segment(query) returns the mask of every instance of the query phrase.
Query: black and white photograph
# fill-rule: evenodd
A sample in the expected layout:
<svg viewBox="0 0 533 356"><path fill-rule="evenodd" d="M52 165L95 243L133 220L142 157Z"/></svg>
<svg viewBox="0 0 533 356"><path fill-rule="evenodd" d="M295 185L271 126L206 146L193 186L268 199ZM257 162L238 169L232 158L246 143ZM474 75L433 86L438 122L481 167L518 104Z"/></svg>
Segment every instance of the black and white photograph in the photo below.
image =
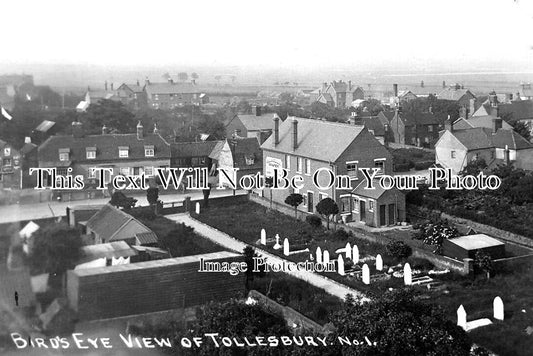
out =
<svg viewBox="0 0 533 356"><path fill-rule="evenodd" d="M365 356L531 356L533 349L533 0L333 0L329 1L161 0L47 0L5 1L0 5L2 34L0 61L0 356L250 355Z"/></svg>

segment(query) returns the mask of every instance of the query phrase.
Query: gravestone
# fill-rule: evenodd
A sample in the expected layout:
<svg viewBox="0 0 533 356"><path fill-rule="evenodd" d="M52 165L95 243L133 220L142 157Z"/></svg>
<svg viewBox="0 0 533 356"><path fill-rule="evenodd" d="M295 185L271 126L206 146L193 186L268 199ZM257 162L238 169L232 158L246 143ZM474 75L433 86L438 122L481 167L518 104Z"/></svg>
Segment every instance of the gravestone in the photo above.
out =
<svg viewBox="0 0 533 356"><path fill-rule="evenodd" d="M329 251L325 250L323 253L323 263L326 264L330 262L330 258Z"/></svg>
<svg viewBox="0 0 533 356"><path fill-rule="evenodd" d="M317 247L316 252L316 262L320 264L321 262L322 264L322 251L320 247Z"/></svg>
<svg viewBox="0 0 533 356"><path fill-rule="evenodd" d="M262 245L266 245L266 233L265 229L262 229L261 232L261 240L260 240Z"/></svg>
<svg viewBox="0 0 533 356"><path fill-rule="evenodd" d="M289 242L287 238L285 238L283 244L283 252L285 256L288 256L290 251L289 244Z"/></svg>
<svg viewBox="0 0 533 356"><path fill-rule="evenodd" d="M498 296L494 298L493 305L493 315L494 319L500 320L503 321L504 319L504 305L502 299Z"/></svg>
<svg viewBox="0 0 533 356"><path fill-rule="evenodd" d="M411 285L412 283L412 271L409 263L406 263L404 266L404 284L407 285Z"/></svg>
<svg viewBox="0 0 533 356"><path fill-rule="evenodd" d="M364 284L370 284L370 271L368 265L365 263L362 268L362 280Z"/></svg>
<svg viewBox="0 0 533 356"><path fill-rule="evenodd" d="M281 248L281 246L279 242L280 238L279 234L276 234L275 238L276 240L276 242L273 248L273 249L277 250Z"/></svg>
<svg viewBox="0 0 533 356"><path fill-rule="evenodd" d="M197 202L195 208L195 210L196 214L200 214L200 204L201 203Z"/></svg>
<svg viewBox="0 0 533 356"><path fill-rule="evenodd" d="M381 271L383 270L383 260L381 255L379 253L376 257L376 270Z"/></svg>
<svg viewBox="0 0 533 356"><path fill-rule="evenodd" d="M344 260L341 254L340 256L339 254L338 259L338 271L339 275L343 276L345 275L344 266Z"/></svg>
<svg viewBox="0 0 533 356"><path fill-rule="evenodd" d="M352 254L352 259L354 264L358 263L359 261L359 250L357 246L358 245L354 245L353 247Z"/></svg>
<svg viewBox="0 0 533 356"><path fill-rule="evenodd" d="M465 330L466 330L467 326L467 315L463 305L459 305L461 306L457 309L457 325L461 327Z"/></svg>
<svg viewBox="0 0 533 356"><path fill-rule="evenodd" d="M348 242L346 245L345 250L346 258L348 259L352 259L352 248L350 243Z"/></svg>

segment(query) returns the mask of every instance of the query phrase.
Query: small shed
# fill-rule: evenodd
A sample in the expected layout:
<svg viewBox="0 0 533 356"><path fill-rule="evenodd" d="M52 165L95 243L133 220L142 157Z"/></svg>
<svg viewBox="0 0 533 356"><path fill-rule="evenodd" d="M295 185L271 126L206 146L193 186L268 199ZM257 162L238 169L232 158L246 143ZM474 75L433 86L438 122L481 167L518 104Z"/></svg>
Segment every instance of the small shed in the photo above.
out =
<svg viewBox="0 0 533 356"><path fill-rule="evenodd" d="M492 259L505 258L505 245L503 242L484 234L473 234L475 235L470 235L444 240L442 245L443 251L443 255L459 260L463 260L465 258L470 258L474 259L476 252L481 250L491 256Z"/></svg>

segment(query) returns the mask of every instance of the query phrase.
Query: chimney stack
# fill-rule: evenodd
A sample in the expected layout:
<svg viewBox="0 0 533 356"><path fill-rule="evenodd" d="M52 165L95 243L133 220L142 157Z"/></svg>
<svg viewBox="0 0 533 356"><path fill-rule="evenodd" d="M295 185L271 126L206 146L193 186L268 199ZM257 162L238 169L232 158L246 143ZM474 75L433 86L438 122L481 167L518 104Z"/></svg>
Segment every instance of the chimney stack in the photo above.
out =
<svg viewBox="0 0 533 356"><path fill-rule="evenodd" d="M296 150L298 146L298 132L297 128L298 122L294 117L292 122L293 132L293 150Z"/></svg>
<svg viewBox="0 0 533 356"><path fill-rule="evenodd" d="M174 84L173 79L172 78L168 78L168 83L173 84Z"/></svg>
<svg viewBox="0 0 533 356"><path fill-rule="evenodd" d="M492 119L492 130L493 134L497 132L497 130L501 129L502 127L502 119L500 118L496 117Z"/></svg>
<svg viewBox="0 0 533 356"><path fill-rule="evenodd" d="M398 97L398 84L393 84L393 89L394 97Z"/></svg>
<svg viewBox="0 0 533 356"><path fill-rule="evenodd" d="M136 81L136 85L139 86L140 86L139 80L137 79Z"/></svg>
<svg viewBox="0 0 533 356"><path fill-rule="evenodd" d="M446 83L444 80L442 83L442 88L446 88Z"/></svg>
<svg viewBox="0 0 533 356"><path fill-rule="evenodd" d="M195 79L192 79L191 82L192 86L193 85L197 84L195 83Z"/></svg>
<svg viewBox="0 0 533 356"><path fill-rule="evenodd" d="M77 121L73 121L72 124L72 133L74 138L82 138L83 136L83 127L81 122Z"/></svg>
<svg viewBox="0 0 533 356"><path fill-rule="evenodd" d="M143 135L143 126L141 122L142 121L139 121L137 127L137 138L138 140L142 140L144 136Z"/></svg>
<svg viewBox="0 0 533 356"><path fill-rule="evenodd" d="M112 82L110 85L111 92L112 91L114 90L113 87L114 84Z"/></svg>
<svg viewBox="0 0 533 356"><path fill-rule="evenodd" d="M461 106L459 109L459 117L466 119L467 119L467 108L465 106Z"/></svg>
<svg viewBox="0 0 533 356"><path fill-rule="evenodd" d="M109 90L108 89L108 85L107 81L105 81L104 86L105 91Z"/></svg>
<svg viewBox="0 0 533 356"><path fill-rule="evenodd" d="M510 165L510 152L508 146L509 145L505 145L504 156L505 163L508 165Z"/></svg>
<svg viewBox="0 0 533 356"><path fill-rule="evenodd" d="M145 80L145 85L150 85L150 81L148 77L146 77Z"/></svg>
<svg viewBox="0 0 533 356"><path fill-rule="evenodd" d="M275 114L273 119L274 121L274 144L277 146L279 143L279 123L280 119L278 115L276 114Z"/></svg>
<svg viewBox="0 0 533 356"><path fill-rule="evenodd" d="M154 134L159 134L159 130L156 123L154 123L153 135Z"/></svg>
<svg viewBox="0 0 533 356"><path fill-rule="evenodd" d="M29 136L25 137L24 143L26 144L30 144L32 141L31 142L31 137L27 137Z"/></svg>
<svg viewBox="0 0 533 356"><path fill-rule="evenodd" d="M102 126L102 135L106 135L107 133L107 128L105 124Z"/></svg>
<svg viewBox="0 0 533 356"><path fill-rule="evenodd" d="M494 117L499 117L499 106L497 105L493 105L495 106L491 106L490 111L490 115Z"/></svg>
<svg viewBox="0 0 533 356"><path fill-rule="evenodd" d="M352 83L350 79L348 82L348 90L351 91L352 87Z"/></svg>
<svg viewBox="0 0 533 356"><path fill-rule="evenodd" d="M454 132L453 121L450 115L448 115L448 119L445 122L445 130L447 130L453 133Z"/></svg>
<svg viewBox="0 0 533 356"><path fill-rule="evenodd" d="M251 109L252 109L252 114L255 116L261 116L261 107L259 106L254 105Z"/></svg>

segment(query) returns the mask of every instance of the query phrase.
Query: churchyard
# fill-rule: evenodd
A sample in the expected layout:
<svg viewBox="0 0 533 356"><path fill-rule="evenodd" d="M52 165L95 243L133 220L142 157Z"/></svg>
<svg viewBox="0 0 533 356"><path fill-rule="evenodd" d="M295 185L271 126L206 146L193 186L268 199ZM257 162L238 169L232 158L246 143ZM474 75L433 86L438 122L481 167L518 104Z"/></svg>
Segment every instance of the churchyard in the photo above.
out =
<svg viewBox="0 0 533 356"><path fill-rule="evenodd" d="M411 257L400 259L389 255L385 245L366 240L340 230L328 231L323 227L312 228L308 223L248 201L243 204L209 208L191 216L243 241L294 262L320 259L324 261L326 251L330 261L344 262L344 271L321 273L327 277L354 288L372 296L391 288L402 288L408 283L419 292L417 297L442 306L453 321L457 321L457 310L462 305L466 311L468 322L484 318L492 319L492 324L469 331L474 341L501 355L512 355L533 347L533 335L528 335L525 331L529 326L533 327L533 308L529 305L533 299L533 259L528 258L512 260L497 264L494 276L487 280L486 275L464 276L454 272L436 268L427 260ZM493 300L498 296L502 299L505 309L505 320L501 321L493 318ZM529 250L517 246L509 245L507 256L520 256ZM411 281L405 279L404 269L407 262L411 270ZM413 248L422 243L426 251L431 248L419 241L415 241ZM285 238L288 242L288 252L284 245ZM408 234L400 240L409 241ZM355 245L360 256L354 255ZM262 241L262 229L266 232ZM273 248L279 242L278 250Z"/></svg>

